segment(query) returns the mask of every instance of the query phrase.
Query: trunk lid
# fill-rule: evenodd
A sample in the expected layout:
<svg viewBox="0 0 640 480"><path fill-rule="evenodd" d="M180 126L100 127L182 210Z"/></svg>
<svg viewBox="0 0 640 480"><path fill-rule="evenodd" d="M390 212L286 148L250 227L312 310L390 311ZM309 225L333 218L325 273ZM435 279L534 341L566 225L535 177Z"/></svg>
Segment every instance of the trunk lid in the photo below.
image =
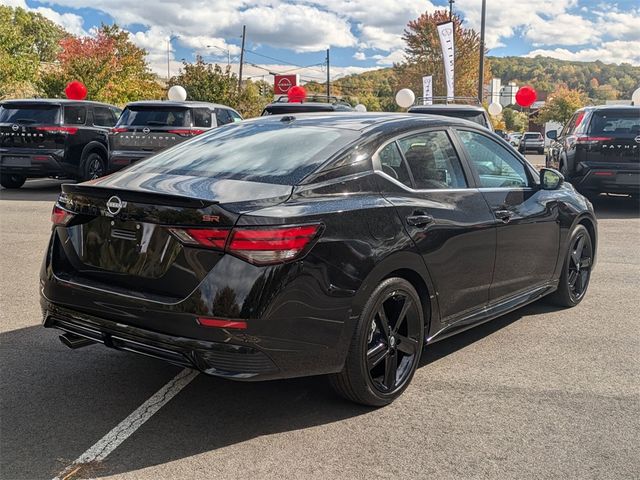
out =
<svg viewBox="0 0 640 480"><path fill-rule="evenodd" d="M77 214L67 227L56 229L58 243L54 248L54 268L58 276L83 284L93 284L105 290L121 290L145 296L158 295L176 300L187 297L224 255L222 251L191 247L183 243L171 232L170 227L213 228L231 229L243 212L284 202L289 196L293 187L232 180L218 180L210 178L166 175L119 176L115 181L107 177L79 185L64 184L58 202L60 206Z"/></svg>
<svg viewBox="0 0 640 480"><path fill-rule="evenodd" d="M29 102L8 102L0 106L0 148L49 149L63 148L66 136L71 131L60 127L60 104Z"/></svg>

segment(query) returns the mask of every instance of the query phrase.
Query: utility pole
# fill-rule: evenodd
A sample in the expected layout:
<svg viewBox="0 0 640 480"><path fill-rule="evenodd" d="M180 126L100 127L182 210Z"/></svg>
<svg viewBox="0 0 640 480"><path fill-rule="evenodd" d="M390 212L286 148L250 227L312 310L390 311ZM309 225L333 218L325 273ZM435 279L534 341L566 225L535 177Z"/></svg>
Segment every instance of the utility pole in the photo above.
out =
<svg viewBox="0 0 640 480"><path fill-rule="evenodd" d="M327 75L326 81L327 83L326 87L327 97L327 101L329 101L330 93L330 49L327 49L326 52Z"/></svg>
<svg viewBox="0 0 640 480"><path fill-rule="evenodd" d="M483 89L484 67L485 34L486 7L486 0L482 0L481 23L480 49L479 62L479 68L478 91L478 99L482 104L483 98Z"/></svg>
<svg viewBox="0 0 640 480"><path fill-rule="evenodd" d="M167 41L167 83L169 83L170 79L170 51L171 35L170 35Z"/></svg>
<svg viewBox="0 0 640 480"><path fill-rule="evenodd" d="M451 22L453 15L453 5L455 2L455 0L449 0L449 19Z"/></svg>
<svg viewBox="0 0 640 480"><path fill-rule="evenodd" d="M239 73L238 88L238 92L240 92L241 91L242 81L243 65L244 53L245 46L246 30L246 25L243 25L242 34L241 52L240 57Z"/></svg>

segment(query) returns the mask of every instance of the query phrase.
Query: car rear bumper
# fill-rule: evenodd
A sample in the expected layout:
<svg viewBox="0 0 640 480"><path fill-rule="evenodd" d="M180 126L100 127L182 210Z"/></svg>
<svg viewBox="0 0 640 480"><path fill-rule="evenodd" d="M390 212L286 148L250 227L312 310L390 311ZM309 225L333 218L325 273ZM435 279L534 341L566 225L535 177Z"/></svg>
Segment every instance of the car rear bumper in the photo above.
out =
<svg viewBox="0 0 640 480"><path fill-rule="evenodd" d="M41 150L19 149L8 149L0 152L0 171L4 174L22 175L28 177L41 177L65 175L67 173L62 166L63 151L59 150Z"/></svg>
<svg viewBox="0 0 640 480"><path fill-rule="evenodd" d="M640 194L640 164L630 163L613 164L609 163L604 163L582 162L580 165L583 175L571 181L579 191L587 193L609 193L632 194Z"/></svg>
<svg viewBox="0 0 640 480"><path fill-rule="evenodd" d="M135 162L148 157L156 153L152 151L133 151L115 150L110 153L109 162L109 167L111 171L114 171L123 168L128 165Z"/></svg>

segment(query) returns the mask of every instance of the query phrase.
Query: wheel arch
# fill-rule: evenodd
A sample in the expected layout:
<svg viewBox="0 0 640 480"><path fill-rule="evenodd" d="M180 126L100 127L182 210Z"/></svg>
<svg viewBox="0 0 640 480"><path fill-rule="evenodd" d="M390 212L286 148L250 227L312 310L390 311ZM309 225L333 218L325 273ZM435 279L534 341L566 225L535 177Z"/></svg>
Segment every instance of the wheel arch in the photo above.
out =
<svg viewBox="0 0 640 480"><path fill-rule="evenodd" d="M585 214L577 218L572 229L577 225L583 225L587 230L591 238L593 251L593 264L595 265L596 258L598 246L597 229L595 220L588 215Z"/></svg>
<svg viewBox="0 0 640 480"><path fill-rule="evenodd" d="M101 143L97 141L90 142L83 148L81 156L81 167L84 168L84 164L88 156L92 153L99 153L103 158L105 162L105 168L108 161L108 151L106 147Z"/></svg>

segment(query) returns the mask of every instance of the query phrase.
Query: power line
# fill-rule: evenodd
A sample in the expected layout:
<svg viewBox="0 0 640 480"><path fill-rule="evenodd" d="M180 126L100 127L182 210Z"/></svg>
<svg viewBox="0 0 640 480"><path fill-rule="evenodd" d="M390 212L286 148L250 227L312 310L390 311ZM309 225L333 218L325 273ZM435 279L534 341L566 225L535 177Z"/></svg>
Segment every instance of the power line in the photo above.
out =
<svg viewBox="0 0 640 480"><path fill-rule="evenodd" d="M280 59L266 55L247 49L245 49L245 52L275 61L285 64L297 67L304 68L308 68L298 64L293 63ZM324 71L316 69L312 69L310 68L312 70L317 71L323 74L324 74ZM318 63L320 64L315 64L318 65L322 65L325 63Z"/></svg>

